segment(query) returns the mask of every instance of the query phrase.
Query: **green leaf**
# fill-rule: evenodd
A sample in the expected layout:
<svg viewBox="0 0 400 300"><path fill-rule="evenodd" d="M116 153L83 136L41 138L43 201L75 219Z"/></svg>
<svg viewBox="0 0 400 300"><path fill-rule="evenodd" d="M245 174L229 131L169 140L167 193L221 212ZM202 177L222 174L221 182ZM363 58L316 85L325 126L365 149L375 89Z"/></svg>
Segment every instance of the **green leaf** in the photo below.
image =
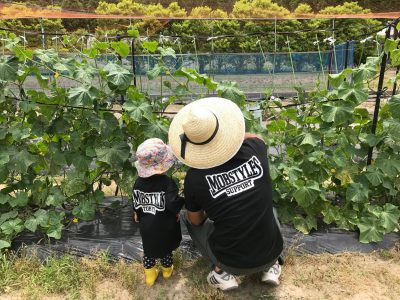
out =
<svg viewBox="0 0 400 300"><path fill-rule="evenodd" d="M8 164L8 168L15 171L19 173L26 173L28 168L28 167L37 162L37 157L29 153L26 149L24 149L18 153L14 156L13 156Z"/></svg>
<svg viewBox="0 0 400 300"><path fill-rule="evenodd" d="M58 53L55 49L38 49L34 51L35 56L43 62L48 63L55 63L59 60Z"/></svg>
<svg viewBox="0 0 400 300"><path fill-rule="evenodd" d="M29 49L25 49L22 47L18 45L16 45L12 47L12 51L14 52L16 57L18 57L19 61L25 61L28 57L28 59L32 59L33 57L33 51Z"/></svg>
<svg viewBox="0 0 400 300"><path fill-rule="evenodd" d="M27 113L31 112L32 111L36 108L36 104L32 102L28 101L21 101L19 104L20 109L24 112Z"/></svg>
<svg viewBox="0 0 400 300"><path fill-rule="evenodd" d="M12 198L13 197L11 197L7 194L0 193L0 204L4 204L3 205L7 203L9 203Z"/></svg>
<svg viewBox="0 0 400 300"><path fill-rule="evenodd" d="M386 54L387 54L392 51L396 49L398 45L399 41L400 40L394 40L389 38L389 39L386 40L384 46L384 50Z"/></svg>
<svg viewBox="0 0 400 300"><path fill-rule="evenodd" d="M38 222L37 222L35 217L32 216L30 217L26 220L24 224L25 228L31 231L32 232L36 232L38 224Z"/></svg>
<svg viewBox="0 0 400 300"><path fill-rule="evenodd" d="M144 127L144 132L146 137L149 138L157 137L164 140L166 139L168 132L168 127L161 122L157 120L158 121L150 122L142 127Z"/></svg>
<svg viewBox="0 0 400 300"><path fill-rule="evenodd" d="M142 44L143 48L147 50L147 51L151 53L155 53L157 49L158 45L158 42L154 41L144 41Z"/></svg>
<svg viewBox="0 0 400 300"><path fill-rule="evenodd" d="M4 240L0 240L0 250L5 248L9 248L11 246L10 242Z"/></svg>
<svg viewBox="0 0 400 300"><path fill-rule="evenodd" d="M107 81L108 85L111 90L124 91L128 89L128 88L131 84L133 78L133 74L129 71L126 69L117 64L113 63L110 63L105 66L104 70L106 71L107 75Z"/></svg>
<svg viewBox="0 0 400 300"><path fill-rule="evenodd" d="M359 138L361 142L368 144L370 147L374 147L379 143L381 142L383 138L375 135L376 134L360 134Z"/></svg>
<svg viewBox="0 0 400 300"><path fill-rule="evenodd" d="M342 83L338 89L338 98L348 101L351 101L357 104L361 103L368 100L368 90L362 82L360 83L356 83L352 82L352 83L346 81Z"/></svg>
<svg viewBox="0 0 400 300"><path fill-rule="evenodd" d="M78 152L70 152L66 154L66 158L69 165L70 164L72 163L76 169L77 170L83 172L87 171L92 160L92 158L86 156L81 154Z"/></svg>
<svg viewBox="0 0 400 300"><path fill-rule="evenodd" d="M17 234L21 232L24 228L22 222L23 221L19 218L14 218L16 219L9 220L4 222L0 227L0 228L4 234L9 235Z"/></svg>
<svg viewBox="0 0 400 300"><path fill-rule="evenodd" d="M149 80L152 80L156 78L163 72L164 72L165 68L165 67L158 65L160 64L155 64L155 65L152 69L147 71L146 74Z"/></svg>
<svg viewBox="0 0 400 300"><path fill-rule="evenodd" d="M113 167L117 168L122 167L123 163L128 159L130 151L130 147L128 146L126 142L117 142L113 144L109 147L99 147L95 148L96 153L97 157L98 160L106 163Z"/></svg>
<svg viewBox="0 0 400 300"><path fill-rule="evenodd" d="M93 59L96 58L99 53L99 50L93 47L92 48L88 48L84 49L83 50L82 52L87 55L91 58Z"/></svg>
<svg viewBox="0 0 400 300"><path fill-rule="evenodd" d="M393 159L377 158L375 163L376 167L383 171L386 174L390 177L395 178L400 172L400 160Z"/></svg>
<svg viewBox="0 0 400 300"><path fill-rule="evenodd" d="M344 106L335 106L331 104L324 104L322 108L322 120L328 123L332 122L336 125L340 125L345 124L352 121L353 116L353 108L348 106L342 105Z"/></svg>
<svg viewBox="0 0 400 300"><path fill-rule="evenodd" d="M305 234L307 234L313 229L317 229L316 217L308 216L306 218L302 218L304 217L298 215L293 218L293 224L296 229L301 232Z"/></svg>
<svg viewBox="0 0 400 300"><path fill-rule="evenodd" d="M85 201L81 201L78 206L75 207L72 212L74 216L75 216L82 220L87 221L94 219L95 213L95 203L87 200Z"/></svg>
<svg viewBox="0 0 400 300"><path fill-rule="evenodd" d="M171 56L171 57L176 58L176 55L174 50L170 47L165 48L161 47L159 47L158 50L159 50L162 57Z"/></svg>
<svg viewBox="0 0 400 300"><path fill-rule="evenodd" d="M63 224L59 223L55 225L49 227L46 232L48 236L56 239L60 239L62 235L62 231L64 227Z"/></svg>
<svg viewBox="0 0 400 300"><path fill-rule="evenodd" d="M328 79L331 85L336 88L339 87L346 78L346 75L348 75L352 73L352 69L348 68L346 69L345 69L341 72L337 74L330 74L328 75Z"/></svg>
<svg viewBox="0 0 400 300"><path fill-rule="evenodd" d="M356 83L361 83L365 81L366 80L372 79L377 73L378 69L377 66L370 63L365 63L367 64L361 64L358 68L354 70L353 75L353 81Z"/></svg>
<svg viewBox="0 0 400 300"><path fill-rule="evenodd" d="M400 226L399 225L400 211L398 207L390 203L386 203L383 207L383 210L380 216L381 223L386 232L391 232Z"/></svg>
<svg viewBox="0 0 400 300"><path fill-rule="evenodd" d="M14 81L17 79L18 63L18 59L15 57L9 57L5 56L0 58L0 80L7 81Z"/></svg>
<svg viewBox="0 0 400 300"><path fill-rule="evenodd" d="M10 158L9 159L10 155L10 154L6 152L1 152L0 155L0 165L3 165L9 162Z"/></svg>
<svg viewBox="0 0 400 300"><path fill-rule="evenodd" d="M37 224L43 227L46 227L48 223L49 219L49 216L47 211L43 209L38 209L34 214L34 215L36 219Z"/></svg>
<svg viewBox="0 0 400 300"><path fill-rule="evenodd" d="M136 38L140 36L139 30L136 28L131 28L127 30L128 35L131 37Z"/></svg>
<svg viewBox="0 0 400 300"><path fill-rule="evenodd" d="M379 222L380 221L375 218L368 217L363 217L357 225L360 231L360 235L359 239L361 243L379 242L383 239L384 233L379 223Z"/></svg>
<svg viewBox="0 0 400 300"><path fill-rule="evenodd" d="M28 195L26 192L20 192L18 193L17 193L15 198L12 198L9 202L12 208L13 207L17 207L15 206L22 207L26 206L29 200Z"/></svg>
<svg viewBox="0 0 400 300"><path fill-rule="evenodd" d="M80 86L78 87L70 88L68 92L68 97L70 100L70 105L77 106L89 106L93 105L94 100L99 96L99 92L95 87L91 86Z"/></svg>
<svg viewBox="0 0 400 300"><path fill-rule="evenodd" d="M70 197L74 195L82 192L86 190L87 188L86 181L82 178L77 177L73 177L72 179L68 178L68 180L64 181L62 187L63 191L67 197Z"/></svg>
<svg viewBox="0 0 400 300"><path fill-rule="evenodd" d="M139 122L144 118L149 120L151 119L153 110L151 105L149 103L141 101L128 101L124 103L123 108L124 110L128 112L129 117L138 122Z"/></svg>
<svg viewBox="0 0 400 300"><path fill-rule="evenodd" d="M320 140L316 134L312 133L306 133L300 145L310 145L314 147L316 147Z"/></svg>
<svg viewBox="0 0 400 300"><path fill-rule="evenodd" d="M174 72L174 76L181 76L185 77L190 81L196 82L197 84L205 86L208 90L213 90L217 88L218 84L217 82L213 81L210 77L205 74L200 74L195 70L190 68L182 67L180 68ZM187 91L187 87L185 87L185 92ZM230 83L233 84L235 83Z"/></svg>
<svg viewBox="0 0 400 300"><path fill-rule="evenodd" d="M0 225L6 221L10 219L14 218L18 215L18 211L17 210L13 210L5 213L2 213L0 216Z"/></svg>
<svg viewBox="0 0 400 300"><path fill-rule="evenodd" d="M59 187L52 187L50 190L49 194L46 199L46 205L50 206L54 206L56 207L62 205L66 199L66 198L62 193Z"/></svg>
<svg viewBox="0 0 400 300"><path fill-rule="evenodd" d="M378 169L373 168L373 167L370 166L366 169L369 171L364 174L373 186L377 186L381 184L384 180L384 174Z"/></svg>
<svg viewBox="0 0 400 300"><path fill-rule="evenodd" d="M111 42L111 48L113 48L116 52L119 55L123 58L125 58L129 55L130 51L130 47L129 46L126 42L122 41L117 41L119 42Z"/></svg>
<svg viewBox="0 0 400 300"><path fill-rule="evenodd" d="M323 210L322 211L323 217L324 215L323 220L326 224L330 224L336 222L341 219L341 214L338 207L336 206L332 206L329 202L329 205Z"/></svg>
<svg viewBox="0 0 400 300"><path fill-rule="evenodd" d="M294 193L293 196L301 207L306 208L312 205L319 196L321 192L321 190L318 183L314 181L308 181L306 186L299 187Z"/></svg>
<svg viewBox="0 0 400 300"><path fill-rule="evenodd" d="M268 132L272 133L281 132L279 131L284 131L286 128L286 121L284 120L273 120L267 124L267 126Z"/></svg>
<svg viewBox="0 0 400 300"><path fill-rule="evenodd" d="M394 118L400 119L400 94L398 94L391 97L388 103L389 110L391 114L392 114Z"/></svg>
<svg viewBox="0 0 400 300"><path fill-rule="evenodd" d="M346 192L346 200L349 201L356 203L367 203L369 199L368 197L369 191L370 190L362 185L363 184L357 183L351 183L347 189Z"/></svg>
<svg viewBox="0 0 400 300"><path fill-rule="evenodd" d="M73 73L73 78L83 82L88 85L90 86L92 83L92 82L98 71L98 70L94 68L94 67L87 63L83 63L83 64L76 68Z"/></svg>
<svg viewBox="0 0 400 300"><path fill-rule="evenodd" d="M109 45L107 42L102 42L96 41L93 43L93 47L94 47L99 50L104 50L108 49Z"/></svg>
<svg viewBox="0 0 400 300"><path fill-rule="evenodd" d="M390 60L392 65L393 66L399 66L400 64L400 49L396 49L391 52Z"/></svg>
<svg viewBox="0 0 400 300"><path fill-rule="evenodd" d="M245 96L243 92L238 87L237 83L229 81L223 80L218 85L216 89L216 90L220 96L224 98L229 99L236 103L237 105L242 106L245 99Z"/></svg>

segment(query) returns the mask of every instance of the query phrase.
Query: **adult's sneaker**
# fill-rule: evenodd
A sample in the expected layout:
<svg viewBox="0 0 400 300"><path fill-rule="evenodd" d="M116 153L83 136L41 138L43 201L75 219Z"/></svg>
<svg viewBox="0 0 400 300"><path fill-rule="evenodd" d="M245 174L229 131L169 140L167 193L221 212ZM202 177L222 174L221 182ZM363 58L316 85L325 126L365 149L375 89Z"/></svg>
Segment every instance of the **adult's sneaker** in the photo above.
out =
<svg viewBox="0 0 400 300"><path fill-rule="evenodd" d="M223 291L226 291L238 288L238 284L234 276L230 274L223 271L222 274L219 274L213 270L208 274L207 278L207 282L213 287L219 289Z"/></svg>
<svg viewBox="0 0 400 300"><path fill-rule="evenodd" d="M261 278L261 282L277 286L280 284L279 278L281 274L281 267L278 261L275 264L266 271L263 272Z"/></svg>

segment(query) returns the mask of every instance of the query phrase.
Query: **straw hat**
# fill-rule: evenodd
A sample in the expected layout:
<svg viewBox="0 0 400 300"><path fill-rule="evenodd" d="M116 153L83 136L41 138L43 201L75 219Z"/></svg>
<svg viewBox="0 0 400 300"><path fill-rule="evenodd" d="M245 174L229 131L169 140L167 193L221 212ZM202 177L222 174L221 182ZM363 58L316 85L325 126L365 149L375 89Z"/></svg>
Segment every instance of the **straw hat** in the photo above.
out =
<svg viewBox="0 0 400 300"><path fill-rule="evenodd" d="M237 105L233 102L223 98L212 97L201 99L193 102L182 108L174 118L170 126L169 133L169 144L176 157L185 164L191 167L199 169L205 169L218 166L230 160L238 151L243 143L245 131L245 124L243 114Z"/></svg>
<svg viewBox="0 0 400 300"><path fill-rule="evenodd" d="M138 175L143 178L146 178L156 174L161 174L166 172L169 168L173 166L176 160L169 146L164 143L161 139L155 138L148 139L141 144L140 144L136 152L137 161L135 162L135 166L138 171Z"/></svg>

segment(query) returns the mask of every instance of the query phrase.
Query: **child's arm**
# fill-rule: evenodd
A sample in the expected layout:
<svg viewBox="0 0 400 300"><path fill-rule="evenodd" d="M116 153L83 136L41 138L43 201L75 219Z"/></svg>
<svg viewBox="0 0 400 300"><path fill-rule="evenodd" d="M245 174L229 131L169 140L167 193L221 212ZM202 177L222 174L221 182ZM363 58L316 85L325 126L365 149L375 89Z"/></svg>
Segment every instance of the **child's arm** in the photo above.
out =
<svg viewBox="0 0 400 300"><path fill-rule="evenodd" d="M134 221L137 223L139 223L139 219L138 215L136 211L134 211Z"/></svg>

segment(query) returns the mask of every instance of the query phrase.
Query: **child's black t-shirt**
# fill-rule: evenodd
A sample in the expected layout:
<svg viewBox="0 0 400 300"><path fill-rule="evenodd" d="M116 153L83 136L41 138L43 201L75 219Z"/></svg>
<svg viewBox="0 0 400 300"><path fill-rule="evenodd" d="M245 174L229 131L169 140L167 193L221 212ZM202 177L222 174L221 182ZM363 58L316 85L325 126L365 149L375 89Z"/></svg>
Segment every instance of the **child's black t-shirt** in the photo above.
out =
<svg viewBox="0 0 400 300"><path fill-rule="evenodd" d="M169 177L165 175L154 175L147 178L138 177L134 185L132 193L133 197L133 209L137 212L139 219L139 225L143 246L145 256L156 258L161 258L168 254L179 246L182 238L180 224L177 220L176 214L180 211L184 203L183 198L178 196L178 189L176 183Z"/></svg>
<svg viewBox="0 0 400 300"><path fill-rule="evenodd" d="M249 138L244 141L239 151L232 159L220 166L208 169L190 169L186 175L184 189L186 209L193 212L204 210L210 219L214 221L214 230L209 239L210 248L217 259L225 265L238 268L249 268L258 267L268 263L277 258L283 249L283 240L278 226L273 215L272 196L272 189L267 156L267 149L263 141L257 138Z"/></svg>

